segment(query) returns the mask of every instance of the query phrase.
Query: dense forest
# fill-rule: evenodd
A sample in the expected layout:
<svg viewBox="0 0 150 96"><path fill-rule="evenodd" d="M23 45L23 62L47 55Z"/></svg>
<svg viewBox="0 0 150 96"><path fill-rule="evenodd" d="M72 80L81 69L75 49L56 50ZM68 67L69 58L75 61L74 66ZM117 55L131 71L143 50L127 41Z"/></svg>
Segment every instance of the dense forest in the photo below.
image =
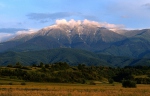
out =
<svg viewBox="0 0 150 96"><path fill-rule="evenodd" d="M98 81L111 83L116 82L121 82L124 80L130 80L134 81L138 84L150 84L150 67L148 66L127 66L123 68L117 67L96 66L87 66L83 64L79 64L76 66L68 66L70 65L64 62L60 62L52 64L43 64L42 62L38 65L34 64L31 66L24 66L18 62L14 65L9 65L6 67L0 67L0 78L7 78L5 77L12 79L18 79L31 82L47 82L66 83L80 83L85 84L89 81Z"/></svg>

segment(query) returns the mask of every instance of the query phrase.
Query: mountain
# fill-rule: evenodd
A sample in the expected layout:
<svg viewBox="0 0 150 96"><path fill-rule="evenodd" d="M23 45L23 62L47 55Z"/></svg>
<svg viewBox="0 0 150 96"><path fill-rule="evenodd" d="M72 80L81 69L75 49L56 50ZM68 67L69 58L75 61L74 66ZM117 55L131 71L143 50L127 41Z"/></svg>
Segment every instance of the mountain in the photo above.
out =
<svg viewBox="0 0 150 96"><path fill-rule="evenodd" d="M0 65L5 66L3 65L14 64L18 62L19 62L25 65L39 64L41 62L49 64L49 63L62 62L66 62L72 65L82 64L91 65L113 66L114 67L118 66L121 67L127 66L144 65L150 65L150 29L134 30L119 30L113 31L108 28L106 28L95 22L89 22L85 21L81 22L77 21L68 21L70 22L57 23L54 25L46 27L36 32L31 33L29 32L31 34L20 34L13 38L8 41L0 43Z"/></svg>
<svg viewBox="0 0 150 96"><path fill-rule="evenodd" d="M35 33L31 34L21 35L17 36L9 41L8 42L4 42L0 44L1 45L0 48L1 52L8 50L19 51L44 50L56 48L76 48L88 50L92 51L96 51L103 50L110 47L113 43L126 39L126 37L112 31L108 29L92 24L86 24L83 23L79 24L70 25L64 24L59 24L47 27L44 28ZM20 42L16 44L15 42ZM14 45L15 46L10 46L10 45ZM9 43L11 44L6 44ZM5 48L7 49L4 49Z"/></svg>
<svg viewBox="0 0 150 96"><path fill-rule="evenodd" d="M127 56L137 58L143 58L143 55L141 54L144 54L150 51L150 38L149 40L150 34L150 29L145 29L141 30L135 30L127 32L124 35L129 38L126 39L121 41L120 41L113 45L110 46L112 47L107 48L102 52L100 53L114 54L112 55L121 56Z"/></svg>
<svg viewBox="0 0 150 96"><path fill-rule="evenodd" d="M0 42L3 42L15 36L14 35L13 33L18 33L16 32L20 33L18 32L28 31L28 29L16 28L0 28L0 36L1 34L0 38Z"/></svg>
<svg viewBox="0 0 150 96"><path fill-rule="evenodd" d="M1 53L0 56L0 62L1 66L5 66L9 64L15 65L18 61L19 62L24 65L40 64L40 62L44 62L42 63L47 64L58 62L66 62L71 65L85 64L86 65L90 66L94 65L99 66L106 66L117 67L115 66L122 67L126 66L143 65L150 65L150 60L148 59L134 59L126 57L121 57L108 55L98 54L88 51L78 49L68 48L55 48L57 49L45 50L40 51L22 52L9 52Z"/></svg>
<svg viewBox="0 0 150 96"><path fill-rule="evenodd" d="M110 64L101 59L100 59L98 55L88 51L76 49L66 48L60 48L58 49L44 50L40 51L24 52L10 52L12 51L3 53L0 54L0 63L2 66L10 64L16 64L14 63L19 62L25 65L40 64L40 62L46 63L46 64L58 62L66 62L70 64L71 65L83 64L90 65L98 65L109 66Z"/></svg>

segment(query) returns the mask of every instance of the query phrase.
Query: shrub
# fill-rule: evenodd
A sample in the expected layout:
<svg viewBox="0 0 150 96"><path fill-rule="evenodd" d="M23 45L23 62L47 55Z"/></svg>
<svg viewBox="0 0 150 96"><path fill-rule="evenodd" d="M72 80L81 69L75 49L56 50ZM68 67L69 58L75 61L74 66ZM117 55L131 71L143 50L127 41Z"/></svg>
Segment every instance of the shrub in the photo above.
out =
<svg viewBox="0 0 150 96"><path fill-rule="evenodd" d="M17 76L9 76L10 79L18 79Z"/></svg>
<svg viewBox="0 0 150 96"><path fill-rule="evenodd" d="M25 82L21 82L21 85L26 85L26 83Z"/></svg>
<svg viewBox="0 0 150 96"><path fill-rule="evenodd" d="M24 66L20 69L31 70L31 68L26 66Z"/></svg>
<svg viewBox="0 0 150 96"><path fill-rule="evenodd" d="M150 84L150 78L135 78L135 80L137 83L138 84Z"/></svg>
<svg viewBox="0 0 150 96"><path fill-rule="evenodd" d="M126 88L136 88L136 82L135 81L127 80L123 80L122 82L122 86Z"/></svg>
<svg viewBox="0 0 150 96"><path fill-rule="evenodd" d="M81 84L85 84L86 82L86 80L85 79L81 79L80 83L81 81Z"/></svg>
<svg viewBox="0 0 150 96"><path fill-rule="evenodd" d="M96 84L93 80L92 82L91 80L90 85L96 85Z"/></svg>
<svg viewBox="0 0 150 96"><path fill-rule="evenodd" d="M15 68L22 68L22 64L19 62L18 61L14 67Z"/></svg>
<svg viewBox="0 0 150 96"><path fill-rule="evenodd" d="M9 82L9 85L13 85L13 83L11 82Z"/></svg>
<svg viewBox="0 0 150 96"><path fill-rule="evenodd" d="M37 65L36 64L32 64L32 67L37 67Z"/></svg>
<svg viewBox="0 0 150 96"><path fill-rule="evenodd" d="M45 68L49 68L51 66L49 64L45 64Z"/></svg>
<svg viewBox="0 0 150 96"><path fill-rule="evenodd" d="M110 78L111 79L108 79L109 84L113 84L114 82L114 80Z"/></svg>
<svg viewBox="0 0 150 96"><path fill-rule="evenodd" d="M6 66L8 67L14 67L10 64L8 65Z"/></svg>

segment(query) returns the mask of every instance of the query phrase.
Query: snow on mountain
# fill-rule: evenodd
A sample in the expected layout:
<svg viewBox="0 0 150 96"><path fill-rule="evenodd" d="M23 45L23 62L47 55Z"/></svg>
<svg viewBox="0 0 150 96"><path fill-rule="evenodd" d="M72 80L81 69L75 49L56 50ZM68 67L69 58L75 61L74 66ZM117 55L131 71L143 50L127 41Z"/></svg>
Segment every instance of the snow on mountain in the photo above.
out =
<svg viewBox="0 0 150 96"><path fill-rule="evenodd" d="M14 37L9 40L10 41L16 41L17 40L26 41L34 37L34 33L38 32L36 31L38 30L29 29L31 30L18 31L16 32Z"/></svg>
<svg viewBox="0 0 150 96"><path fill-rule="evenodd" d="M12 39L13 40L19 39L27 37L27 38L31 38L34 37L47 35L48 36L52 35L52 33L55 34L57 33L52 32L52 30L59 31L57 32L62 31L63 31L65 35L66 33L69 38L71 37L69 36L72 36L76 34L78 34L80 36L83 34L89 35L87 34L94 34L95 36L97 29L98 31L98 28L104 27L108 29L109 30L116 30L122 28L122 26L121 25L117 25L106 23L107 22L101 23L93 21L85 20L81 21L81 20L76 21L72 19L73 20L67 21L64 19L60 20L56 20L56 23L55 24L44 28L36 32L32 30L22 32L22 31L17 33L17 36Z"/></svg>
<svg viewBox="0 0 150 96"><path fill-rule="evenodd" d="M79 21L72 20L68 21L64 20L56 20L55 24L44 28L40 30L36 31L31 30L27 32L25 31L21 31L17 33L18 35L9 41L7 42L0 43L0 52L3 52L8 50L19 51L26 51L45 50L57 48L74 48L87 50L101 53L106 54L120 56L129 56L133 57L144 56L140 54L144 54L145 52L149 52L150 48L150 41L149 37L150 35L150 31L149 29L137 30L121 30L122 26L118 25L111 24L105 23L101 23L93 21L85 20L82 21L78 20Z"/></svg>

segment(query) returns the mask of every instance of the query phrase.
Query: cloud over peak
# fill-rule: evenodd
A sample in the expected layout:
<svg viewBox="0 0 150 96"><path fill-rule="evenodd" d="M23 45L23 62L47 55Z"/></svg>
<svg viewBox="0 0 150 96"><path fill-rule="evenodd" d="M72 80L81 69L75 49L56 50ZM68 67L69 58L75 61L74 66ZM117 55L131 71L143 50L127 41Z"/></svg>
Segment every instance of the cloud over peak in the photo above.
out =
<svg viewBox="0 0 150 96"><path fill-rule="evenodd" d="M15 28L1 28L0 31L0 42L8 41L9 40L16 37L17 36L26 35L30 34L29 35L34 33L38 31L39 30L33 29L25 29L17 28L19 29Z"/></svg>
<svg viewBox="0 0 150 96"><path fill-rule="evenodd" d="M16 35L25 34L32 34L38 31L39 30L33 29L30 29L28 30L17 31L16 34Z"/></svg>
<svg viewBox="0 0 150 96"><path fill-rule="evenodd" d="M0 33L0 42L6 41L14 36L13 34L9 33Z"/></svg>
<svg viewBox="0 0 150 96"><path fill-rule="evenodd" d="M124 28L124 26L122 25L111 24L106 22L101 22L91 21L86 19L82 21L81 20L77 20L77 21L73 19L72 19L68 21L64 19L60 19L62 20L56 20L55 25L51 26L48 27L51 27L56 26L65 25L69 26L73 28L73 27L81 25L92 26L100 27L104 27L111 30L115 30Z"/></svg>
<svg viewBox="0 0 150 96"><path fill-rule="evenodd" d="M68 21L64 19L60 19L62 20L56 20L54 25L49 26L44 28L44 29L48 30L46 29L53 28L60 28L64 25L69 26L72 30L72 28L80 26L84 26L85 24L85 26L94 27L104 27L110 30L114 31L122 29L124 29L124 25L120 25L112 24L105 22L98 22L85 19L86 20L76 20L72 19Z"/></svg>

